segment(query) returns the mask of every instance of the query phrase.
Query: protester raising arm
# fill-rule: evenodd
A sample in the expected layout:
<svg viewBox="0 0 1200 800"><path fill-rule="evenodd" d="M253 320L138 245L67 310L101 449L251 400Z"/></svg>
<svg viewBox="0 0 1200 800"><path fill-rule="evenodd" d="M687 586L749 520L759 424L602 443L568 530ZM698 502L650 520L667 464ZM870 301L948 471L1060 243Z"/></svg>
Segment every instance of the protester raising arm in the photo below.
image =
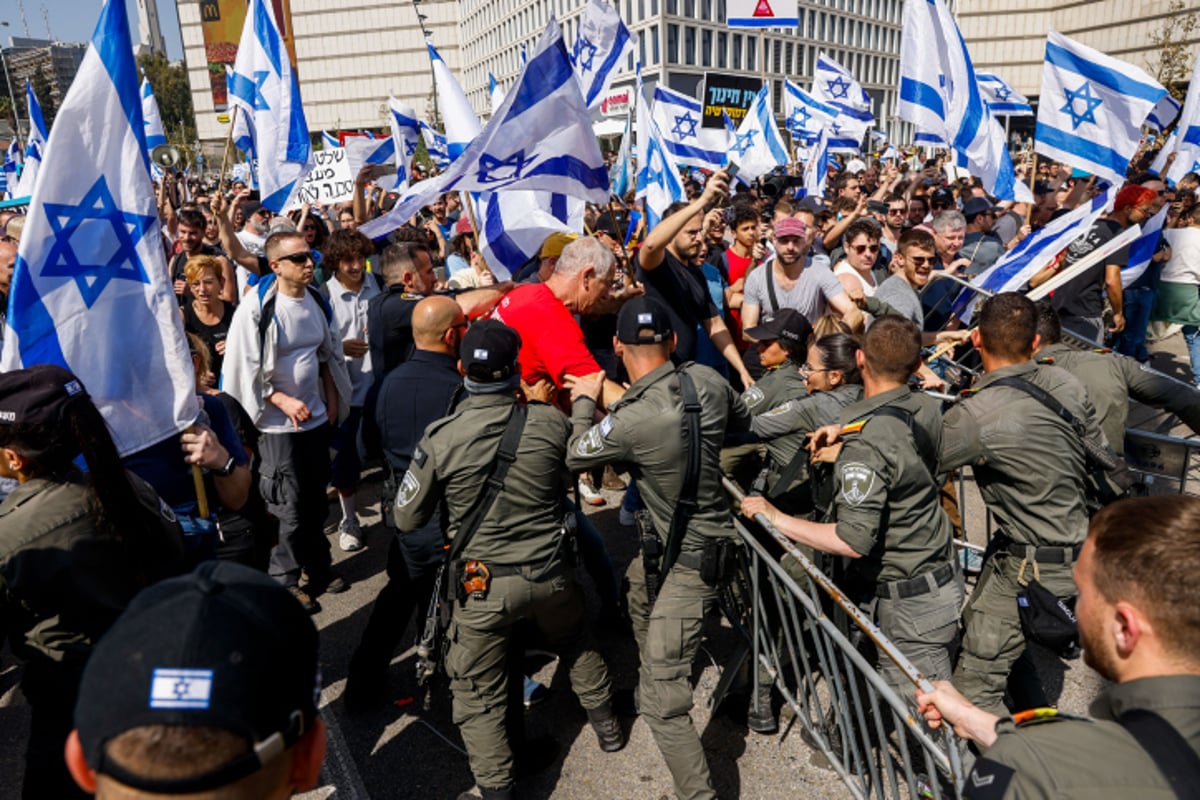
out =
<svg viewBox="0 0 1200 800"><path fill-rule="evenodd" d="M256 275L262 275L262 268L258 257L246 250L236 235L232 218L234 208L249 197L250 190L243 190L229 203L220 192L214 193L211 200L211 206L218 229L218 234L222 247L230 260Z"/></svg>
<svg viewBox="0 0 1200 800"><path fill-rule="evenodd" d="M667 248L674 240L684 226L707 208L728 195L729 189L729 175L722 169L709 177L703 193L687 207L664 219L648 233L638 255L638 263L643 270L650 271L659 267L664 262Z"/></svg>

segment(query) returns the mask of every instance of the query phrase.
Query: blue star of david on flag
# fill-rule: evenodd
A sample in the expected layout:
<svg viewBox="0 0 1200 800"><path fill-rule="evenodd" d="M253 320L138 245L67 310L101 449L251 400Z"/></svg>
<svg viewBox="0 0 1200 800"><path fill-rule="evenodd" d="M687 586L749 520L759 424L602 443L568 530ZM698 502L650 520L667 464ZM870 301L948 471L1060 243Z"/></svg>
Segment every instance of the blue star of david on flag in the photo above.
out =
<svg viewBox="0 0 1200 800"><path fill-rule="evenodd" d="M126 212L118 207L102 175L77 206L45 203L46 216L55 235L40 277L66 277L74 280L87 306L91 307L111 280L120 279L146 284L150 282L135 246L156 222L155 218ZM81 252L89 254L108 254L102 263L95 255L96 263L83 263L75 248L77 244Z"/></svg>
<svg viewBox="0 0 1200 800"><path fill-rule="evenodd" d="M1064 90L1068 102L1059 110L1070 114L1073 130L1077 129L1083 122L1088 122L1094 125L1098 124L1093 113L1104 102L1093 93L1089 82L1085 81L1077 90ZM1081 100L1085 106L1082 111L1077 111L1077 104Z"/></svg>
<svg viewBox="0 0 1200 800"><path fill-rule="evenodd" d="M802 106L798 106L795 110L792 115L790 122L794 128L802 129L806 128L808 123L812 116L811 112Z"/></svg>
<svg viewBox="0 0 1200 800"><path fill-rule="evenodd" d="M826 82L828 91L831 98L838 99L848 99L848 91L851 85L839 75L833 80Z"/></svg>
<svg viewBox="0 0 1200 800"><path fill-rule="evenodd" d="M1012 93L1009 89L1003 86L999 86L993 90L996 98L1002 101L1006 101L1011 97Z"/></svg>
<svg viewBox="0 0 1200 800"><path fill-rule="evenodd" d="M688 110L685 114L674 116L675 125L670 132L681 139L690 138L697 138L696 129L697 121Z"/></svg>
<svg viewBox="0 0 1200 800"><path fill-rule="evenodd" d="M532 157L525 159L524 149L520 149L510 156L503 159L497 158L487 153L481 154L478 164L477 180L481 183L489 184L516 180L522 177L522 170L536 159Z"/></svg>
<svg viewBox="0 0 1200 800"><path fill-rule="evenodd" d="M593 70L593 62L599 47L581 35L575 43L573 56L576 64L584 71L589 72Z"/></svg>
<svg viewBox="0 0 1200 800"><path fill-rule="evenodd" d="M737 152L739 156L743 156L750 148L754 146L754 135L759 132L755 130L749 130L744 134L737 134L735 143L732 145L732 149Z"/></svg>

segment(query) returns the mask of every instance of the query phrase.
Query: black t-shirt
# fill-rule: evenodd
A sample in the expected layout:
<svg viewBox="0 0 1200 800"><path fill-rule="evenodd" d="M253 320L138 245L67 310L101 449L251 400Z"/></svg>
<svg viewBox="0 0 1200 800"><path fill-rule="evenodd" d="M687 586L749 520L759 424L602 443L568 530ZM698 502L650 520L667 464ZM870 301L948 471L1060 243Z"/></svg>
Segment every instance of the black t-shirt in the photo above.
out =
<svg viewBox="0 0 1200 800"><path fill-rule="evenodd" d="M677 364L695 360L698 334L697 327L704 321L720 315L710 295L707 284L700 269L687 266L666 250L663 262L658 268L648 271L642 269L639 259L640 253L634 259L637 280L645 286L646 294L664 304L669 312L677 343L673 358Z"/></svg>
<svg viewBox="0 0 1200 800"><path fill-rule="evenodd" d="M1130 249L1126 246L1086 270L1081 274L1053 292L1052 305L1061 317L1082 318L1099 318L1104 314L1104 280L1106 265L1113 264L1124 265L1128 259ZM1073 242L1067 249L1062 262L1062 269L1067 269L1119 234L1123 228L1119 223L1105 218L1096 222L1086 234Z"/></svg>
<svg viewBox="0 0 1200 800"><path fill-rule="evenodd" d="M413 310L422 297L405 293L402 285L394 285L385 292L374 297L369 301L367 329L368 343L375 383L379 383L386 374L410 357L414 349L412 326Z"/></svg>
<svg viewBox="0 0 1200 800"><path fill-rule="evenodd" d="M222 316L215 325L207 325L200 320L194 310L192 302L187 302L183 307L185 330L198 336L207 344L211 357L211 371L216 376L220 377L223 364L223 355L217 351L217 343L226 339L232 319L234 309L232 305L222 301Z"/></svg>

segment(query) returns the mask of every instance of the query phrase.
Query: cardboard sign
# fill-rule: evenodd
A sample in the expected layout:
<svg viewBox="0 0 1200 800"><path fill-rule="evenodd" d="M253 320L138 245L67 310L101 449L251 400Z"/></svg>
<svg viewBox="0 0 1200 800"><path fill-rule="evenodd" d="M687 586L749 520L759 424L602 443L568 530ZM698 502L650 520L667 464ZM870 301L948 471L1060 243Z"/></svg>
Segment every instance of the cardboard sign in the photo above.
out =
<svg viewBox="0 0 1200 800"><path fill-rule="evenodd" d="M725 127L723 112L729 116L734 126L739 125L755 99L762 85L760 78L709 72L705 74L704 90L701 100L703 104L703 114L702 127L721 129Z"/></svg>
<svg viewBox="0 0 1200 800"><path fill-rule="evenodd" d="M299 207L304 203L328 205L348 201L353 198L354 180L344 147L313 151L314 166L293 201L286 210Z"/></svg>

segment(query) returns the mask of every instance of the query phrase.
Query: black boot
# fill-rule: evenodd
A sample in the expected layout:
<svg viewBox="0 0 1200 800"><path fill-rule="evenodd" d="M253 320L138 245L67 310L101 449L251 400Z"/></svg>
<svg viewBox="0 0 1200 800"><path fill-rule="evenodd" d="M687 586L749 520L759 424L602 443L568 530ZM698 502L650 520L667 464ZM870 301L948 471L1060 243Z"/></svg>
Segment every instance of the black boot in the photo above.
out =
<svg viewBox="0 0 1200 800"><path fill-rule="evenodd" d="M586 711L589 721L597 736L600 747L604 752L617 752L624 747L626 742L623 730L617 718L613 712L611 702L606 702L600 706Z"/></svg>
<svg viewBox="0 0 1200 800"><path fill-rule="evenodd" d="M747 714L747 727L753 732L764 735L768 735L776 733L778 729L778 723L772 707L771 686L767 684L760 684L756 696L757 702L752 701Z"/></svg>
<svg viewBox="0 0 1200 800"><path fill-rule="evenodd" d="M473 790L461 793L456 800L514 800L514 790L512 786L502 789L490 789L483 787L478 787L478 794Z"/></svg>

